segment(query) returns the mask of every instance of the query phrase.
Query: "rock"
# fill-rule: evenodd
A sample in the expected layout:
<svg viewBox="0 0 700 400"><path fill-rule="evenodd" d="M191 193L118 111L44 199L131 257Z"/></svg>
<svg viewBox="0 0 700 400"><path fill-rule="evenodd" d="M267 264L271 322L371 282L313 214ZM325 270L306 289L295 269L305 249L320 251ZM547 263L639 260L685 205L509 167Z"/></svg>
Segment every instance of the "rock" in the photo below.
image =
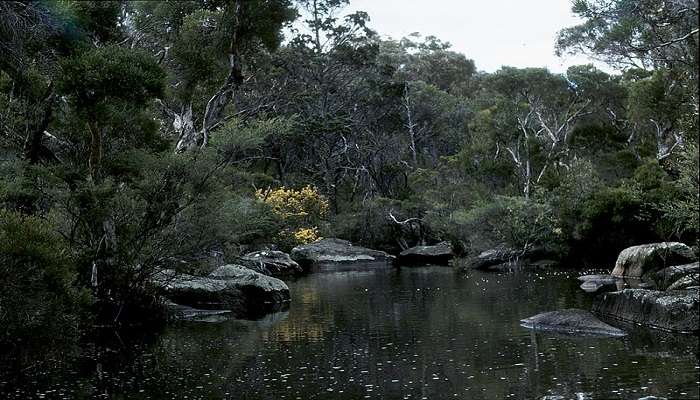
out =
<svg viewBox="0 0 700 400"><path fill-rule="evenodd" d="M595 315L588 311L577 309L567 309L539 314L532 317L521 320L521 325L529 329L560 332L560 333L604 336L626 336L625 332L617 328L600 321Z"/></svg>
<svg viewBox="0 0 700 400"><path fill-rule="evenodd" d="M303 267L318 266L329 266L341 264L356 263L368 264L369 263L377 263L388 264L393 263L395 257L385 252L352 245L349 241L338 239L328 238L306 245L296 246L291 252L291 258Z"/></svg>
<svg viewBox="0 0 700 400"><path fill-rule="evenodd" d="M700 273L696 273L688 275L682 277L675 282L669 286L667 290L671 291L674 290L681 290L690 289L696 287L700 282Z"/></svg>
<svg viewBox="0 0 700 400"><path fill-rule="evenodd" d="M621 291L603 294L597 297L593 306L593 312L603 316L658 329L675 332L698 332L700 321L700 308L699 292L694 290L676 291L661 291L642 289L626 289Z"/></svg>
<svg viewBox="0 0 700 400"><path fill-rule="evenodd" d="M641 278L670 266L684 264L694 261L695 257L691 249L687 245L676 242L664 242L630 247L622 251L619 255L614 269L612 275L618 277L626 277Z"/></svg>
<svg viewBox="0 0 700 400"><path fill-rule="evenodd" d="M443 242L430 246L416 246L403 251L399 254L399 262L403 264L429 264L446 265L454 256L451 244L448 242Z"/></svg>
<svg viewBox="0 0 700 400"><path fill-rule="evenodd" d="M248 268L265 275L276 277L285 277L301 275L305 271L287 254L281 251L263 250L246 254L238 259L239 263Z"/></svg>
<svg viewBox="0 0 700 400"><path fill-rule="evenodd" d="M617 284L622 280L611 275L586 275L578 278L579 280L583 282L580 287L582 289L587 292L592 293L596 292L604 288L617 289Z"/></svg>
<svg viewBox="0 0 700 400"><path fill-rule="evenodd" d="M487 271L508 272L527 268L528 269L546 268L557 265L556 261L545 259L549 255L543 248L535 248L524 252L521 250L516 250L504 247L483 251L478 255L469 259L467 265L469 268Z"/></svg>
<svg viewBox="0 0 700 400"><path fill-rule="evenodd" d="M214 318L225 317L221 319L224 320L227 314L231 314L231 310L207 310L199 309L174 303L170 301L166 301L164 304L171 318L175 320L196 321L210 322Z"/></svg>
<svg viewBox="0 0 700 400"><path fill-rule="evenodd" d="M517 258L521 255L521 252L507 248L498 248L481 252L478 256L472 257L469 261L469 267L475 269L486 270L490 267L514 263Z"/></svg>
<svg viewBox="0 0 700 400"><path fill-rule="evenodd" d="M208 277L198 277L177 273L171 270L164 270L154 278L154 282L160 287L163 295L170 300L178 304L204 310L230 310L236 318L256 318L284 307L290 300L289 287L281 280L258 273L242 266L227 265L218 268Z"/></svg>
<svg viewBox="0 0 700 400"><path fill-rule="evenodd" d="M700 263L697 262L688 264L673 266L662 269L655 274L655 280L660 289L664 289L666 288L683 277L695 273L700 273Z"/></svg>

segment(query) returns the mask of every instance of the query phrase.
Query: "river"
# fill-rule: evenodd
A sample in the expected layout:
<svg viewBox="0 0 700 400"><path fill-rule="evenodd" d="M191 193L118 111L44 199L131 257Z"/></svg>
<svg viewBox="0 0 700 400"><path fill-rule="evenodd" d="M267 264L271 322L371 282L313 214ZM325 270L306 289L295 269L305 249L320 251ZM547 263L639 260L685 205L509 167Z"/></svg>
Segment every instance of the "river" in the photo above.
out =
<svg viewBox="0 0 700 400"><path fill-rule="evenodd" d="M18 373L0 373L0 398L25 399L334 399L637 399L650 395L679 399L699 399L699 365L697 337L669 336L635 328L624 338L571 337L547 333L535 333L520 326L519 320L541 312L574 307L589 308L592 296L580 290L574 272L524 272L508 274L472 273L465 275L446 267L422 267L398 270L385 268L313 274L290 283L293 301L289 310L258 321L219 320L178 323L157 334L111 332L103 334L99 343L85 343L77 350Z"/></svg>

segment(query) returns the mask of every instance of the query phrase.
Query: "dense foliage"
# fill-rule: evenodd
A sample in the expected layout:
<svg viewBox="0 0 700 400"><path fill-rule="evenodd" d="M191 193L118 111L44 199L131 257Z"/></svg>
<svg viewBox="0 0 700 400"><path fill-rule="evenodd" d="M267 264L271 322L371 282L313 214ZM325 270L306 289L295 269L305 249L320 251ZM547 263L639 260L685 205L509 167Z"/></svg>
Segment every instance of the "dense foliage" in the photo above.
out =
<svg viewBox="0 0 700 400"><path fill-rule="evenodd" d="M585 52L620 69L611 75L590 65L574 66L562 75L545 69L504 67L495 73L479 72L472 61L435 37L414 35L400 40L384 39L371 29L367 13L342 14L348 0L21 1L0 2L0 274L7 287L0 296L0 342L15 343L21 331L45 324L76 331L79 315L87 310L95 323L122 324L152 319L161 305L149 278L161 268L197 268L214 251L229 259L257 246L288 248L323 237L338 237L394 252L410 246L448 240L466 254L502 246L523 250L541 249L572 266L611 262L620 249L639 242L674 239L698 245L698 149L697 2L575 0L573 9L583 24L562 30L557 42L559 52Z"/></svg>

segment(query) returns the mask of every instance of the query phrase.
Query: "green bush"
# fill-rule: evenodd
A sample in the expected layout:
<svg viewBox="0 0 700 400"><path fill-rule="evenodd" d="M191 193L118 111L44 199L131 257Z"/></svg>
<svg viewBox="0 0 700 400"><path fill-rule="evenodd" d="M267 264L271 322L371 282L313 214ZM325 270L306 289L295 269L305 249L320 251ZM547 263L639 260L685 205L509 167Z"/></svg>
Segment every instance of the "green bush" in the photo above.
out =
<svg viewBox="0 0 700 400"><path fill-rule="evenodd" d="M0 295L0 343L8 344L12 347L25 345L30 341L48 346L59 341L74 339L77 335L85 307L89 302L89 294L75 286L75 267L65 242L56 234L51 222L41 218L23 215L17 212L0 209L0 281L4 283Z"/></svg>
<svg viewBox="0 0 700 400"><path fill-rule="evenodd" d="M677 195L673 197L669 196L659 202L659 208L663 213L663 217L669 221L674 235L682 240L693 242L697 245L700 235L700 164L700 157L697 144L689 144L682 151L675 167L679 176L672 184L676 190Z"/></svg>
<svg viewBox="0 0 700 400"><path fill-rule="evenodd" d="M520 250L527 251L538 249L554 254L559 254L563 253L561 228L550 206L546 204L518 197L499 196L490 202L470 210L455 213L454 220L455 237L464 237L473 253L504 246Z"/></svg>

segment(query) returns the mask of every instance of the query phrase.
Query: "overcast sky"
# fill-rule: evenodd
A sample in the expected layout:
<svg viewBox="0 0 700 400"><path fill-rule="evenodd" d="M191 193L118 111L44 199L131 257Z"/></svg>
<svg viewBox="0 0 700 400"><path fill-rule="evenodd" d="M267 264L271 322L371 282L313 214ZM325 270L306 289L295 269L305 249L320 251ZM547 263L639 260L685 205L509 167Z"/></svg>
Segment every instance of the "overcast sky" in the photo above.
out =
<svg viewBox="0 0 700 400"><path fill-rule="evenodd" d="M366 10L371 18L371 27L383 35L398 39L417 31L424 36L433 35L452 44L454 50L462 53L474 60L479 70L492 72L504 65L520 67L547 67L554 72L564 72L569 65L590 63L586 57L569 57L561 59L554 55L554 45L557 32L562 28L573 25L578 22L571 12L571 0L351 0L350 10Z"/></svg>

